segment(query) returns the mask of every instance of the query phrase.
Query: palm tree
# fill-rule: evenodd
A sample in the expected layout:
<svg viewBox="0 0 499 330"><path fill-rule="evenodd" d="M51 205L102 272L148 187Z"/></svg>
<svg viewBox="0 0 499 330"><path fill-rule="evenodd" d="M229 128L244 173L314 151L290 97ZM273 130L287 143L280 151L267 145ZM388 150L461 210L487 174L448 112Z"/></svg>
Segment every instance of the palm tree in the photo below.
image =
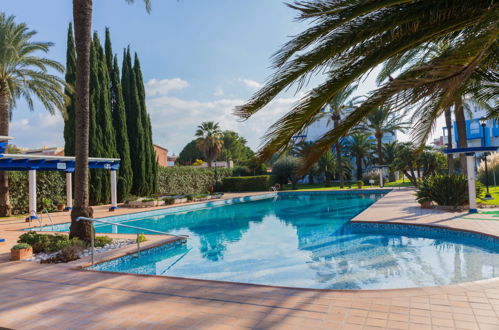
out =
<svg viewBox="0 0 499 330"><path fill-rule="evenodd" d="M90 89L89 85L90 77L90 53L93 0L73 0L73 16L75 35L75 47L77 56L76 65L75 108L75 154L75 166L74 179L76 188L75 191L75 200L71 214L71 218L70 237L76 237L90 243L92 232L90 222L84 221L77 222L76 219L81 216L88 217L93 217L93 211L89 204L88 171L89 143L89 107ZM150 0L144 0L148 13L150 10ZM129 3L133 3L135 0L125 0Z"/></svg>
<svg viewBox="0 0 499 330"><path fill-rule="evenodd" d="M31 41L37 32L29 29L24 23L16 24L14 16L7 16L0 12L0 136L9 136L9 124L12 112L16 105L16 101L20 98L24 98L30 110L34 110L33 101L33 96L37 97L48 111L53 115L58 109L64 113L64 95L63 88L65 84L62 79L49 73L49 69L59 72L63 72L64 68L60 63L40 56L39 52L47 53L53 44L49 42L39 42ZM11 207L8 186L8 175L6 171L0 171L0 216L11 216Z"/></svg>
<svg viewBox="0 0 499 330"><path fill-rule="evenodd" d="M391 181L395 181L395 169L394 164L396 156L399 143L396 141L393 141L385 143L382 146L383 157L384 163L389 164L388 171L388 179L391 183Z"/></svg>
<svg viewBox="0 0 499 330"><path fill-rule="evenodd" d="M404 121L405 114L400 114L392 112L389 108L385 107L380 107L369 113L366 119L362 125L363 128L374 133L374 136L377 142L377 152L378 160L377 158L378 165L384 165L383 159L382 144L382 140L385 134L389 133L394 135L398 131L405 131L409 127L409 123Z"/></svg>
<svg viewBox="0 0 499 330"><path fill-rule="evenodd" d="M357 89L358 85L351 85L346 88L338 93L329 103L331 110L331 119L333 122L333 128L338 128L341 118L345 115L347 111L353 110L356 102L361 98L359 97L355 97L351 98L352 93ZM335 149L338 177L339 177L340 189L344 188L344 168L342 152L342 137L335 144Z"/></svg>
<svg viewBox="0 0 499 330"><path fill-rule="evenodd" d="M368 134L361 132L354 132L348 137L346 148L351 157L354 157L356 162L357 180L362 180L363 168L373 151L373 145L376 141Z"/></svg>
<svg viewBox="0 0 499 330"><path fill-rule="evenodd" d="M451 46L448 50L414 69L403 73L385 83L344 119L339 126L324 134L317 142L313 153L309 154L304 166L310 166L336 142L377 108L390 104L393 110L415 106L417 121L413 131L416 139L420 144L425 141L434 125L434 120L443 110L453 105L460 109L455 95L463 95L463 87L473 89L465 85L471 80L488 81L489 92L481 94L486 98L497 94L497 76L494 72L498 62L497 41L497 14L499 3L488 0L391 0L385 1L318 0L314 1L298 1L288 5L299 12L298 19L312 21L312 25L290 41L274 55L273 65L276 70L265 85L245 104L236 108L235 113L242 118L248 118L263 108L284 90L295 84L302 89L314 73L325 72L325 80L307 93L284 117L271 126L264 139L264 145L258 155L265 159L285 148L295 133L303 130L332 98L346 87L356 82L377 66L392 58L404 56L419 46L436 44L445 39Z"/></svg>
<svg viewBox="0 0 499 330"><path fill-rule="evenodd" d="M212 167L213 162L221 152L223 148L223 134L219 126L219 124L212 121L204 122L199 125L195 135L198 138L196 143L199 150L203 151L204 154L209 167Z"/></svg>
<svg viewBox="0 0 499 330"><path fill-rule="evenodd" d="M331 187L331 179L335 174L336 169L337 167L336 160L332 152L328 151L322 155L317 164L318 164L319 170L320 172L324 173L325 181L325 186L327 187Z"/></svg>

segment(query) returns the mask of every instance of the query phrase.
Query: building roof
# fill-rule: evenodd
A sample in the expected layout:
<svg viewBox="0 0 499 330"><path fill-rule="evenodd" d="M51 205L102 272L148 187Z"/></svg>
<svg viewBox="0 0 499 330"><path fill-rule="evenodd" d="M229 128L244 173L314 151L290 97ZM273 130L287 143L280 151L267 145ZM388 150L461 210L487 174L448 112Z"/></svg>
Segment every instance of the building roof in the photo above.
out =
<svg viewBox="0 0 499 330"><path fill-rule="evenodd" d="M153 144L154 147L164 150L167 152L168 152L168 149L163 147L156 144Z"/></svg>

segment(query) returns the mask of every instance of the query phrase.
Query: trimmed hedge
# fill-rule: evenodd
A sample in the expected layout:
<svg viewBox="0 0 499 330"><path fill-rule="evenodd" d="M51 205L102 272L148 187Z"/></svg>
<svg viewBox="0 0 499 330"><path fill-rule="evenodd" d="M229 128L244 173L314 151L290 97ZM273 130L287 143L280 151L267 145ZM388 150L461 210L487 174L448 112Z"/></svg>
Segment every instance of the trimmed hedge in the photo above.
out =
<svg viewBox="0 0 499 330"><path fill-rule="evenodd" d="M66 197L66 184L65 173L49 171L37 171L37 206L38 210L42 210L44 208L49 208L53 205L47 205L47 203L56 204L57 201L61 201L65 203ZM25 214L29 212L28 199L28 171L9 171L9 191L13 214Z"/></svg>
<svg viewBox="0 0 499 330"><path fill-rule="evenodd" d="M232 169L222 168L198 168L183 166L176 166L172 167L158 167L158 193L164 195L174 195L197 194L209 192L210 187L214 187L218 191L217 187L221 185L222 179L232 175Z"/></svg>
<svg viewBox="0 0 499 330"><path fill-rule="evenodd" d="M233 192L256 191L265 191L269 190L270 184L270 175L262 175L260 176L234 177L227 177L223 179L223 188L225 192Z"/></svg>

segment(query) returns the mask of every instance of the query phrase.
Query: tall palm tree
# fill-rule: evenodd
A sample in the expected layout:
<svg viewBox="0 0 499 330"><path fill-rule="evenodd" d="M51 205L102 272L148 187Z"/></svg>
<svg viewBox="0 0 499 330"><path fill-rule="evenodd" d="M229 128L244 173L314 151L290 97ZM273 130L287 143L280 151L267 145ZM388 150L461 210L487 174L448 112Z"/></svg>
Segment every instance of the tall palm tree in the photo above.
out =
<svg viewBox="0 0 499 330"><path fill-rule="evenodd" d="M350 156L355 158L357 175L357 180L361 180L363 172L363 165L367 165L367 161L370 157L373 151L373 146L376 141L369 134L361 132L354 132L348 138L346 147L348 152Z"/></svg>
<svg viewBox="0 0 499 330"><path fill-rule="evenodd" d="M383 159L386 164L388 164L388 177L389 181L395 181L395 172L394 163L399 143L395 140L396 141L387 142L382 145Z"/></svg>
<svg viewBox="0 0 499 330"><path fill-rule="evenodd" d="M53 115L58 109L64 113L64 95L63 88L65 84L62 79L49 73L49 69L59 72L63 72L64 68L60 63L40 56L40 53L47 53L53 44L49 42L38 42L32 40L37 31L29 30L25 23L16 24L14 16L7 16L0 12L0 136L9 136L9 124L12 112L16 105L16 101L20 98L24 98L30 110L34 110L33 103L33 96L39 99L45 108ZM0 171L0 216L11 216L11 207L8 188L8 176L6 171Z"/></svg>
<svg viewBox="0 0 499 330"><path fill-rule="evenodd" d="M327 187L331 187L331 179L335 174L336 169L337 167L336 160L332 152L328 151L322 155L317 164L318 164L319 171L323 173L325 178L325 186Z"/></svg>
<svg viewBox="0 0 499 330"><path fill-rule="evenodd" d="M300 89L309 81L310 76L318 72L325 72L325 80L307 93L288 113L270 127L264 138L264 146L259 152L259 157L266 158L285 148L295 133L303 130L332 98L347 86L359 80L377 66L392 58L404 56L416 47L447 41L452 45L446 52L428 61L424 65L404 73L385 83L373 93L335 128L323 135L317 142L314 152L309 154L304 166L310 166L335 143L363 120L374 109L387 105L395 109L414 107L417 112L417 121L414 127L415 136L419 143L424 142L442 110L456 104L456 94L463 94L463 88L470 79L490 81L490 95L497 95L498 88L496 83L499 79L495 73L498 61L497 36L499 29L497 22L498 2L487 0L393 0L382 1L316 0L312 1L296 1L288 5L299 12L298 19L312 21L311 26L288 42L282 49L275 54L273 64L276 71L262 88L246 104L236 108L235 113L242 118L248 118L263 108L279 94L294 84Z"/></svg>
<svg viewBox="0 0 499 330"><path fill-rule="evenodd" d="M382 140L386 133L394 134L398 131L404 131L409 128L409 123L404 121L405 114L395 113L391 111L388 107L380 107L369 113L365 121L363 122L362 127L367 130L373 132L377 143L377 152L378 160L377 158L378 165L384 165L383 159Z"/></svg>
<svg viewBox="0 0 499 330"><path fill-rule="evenodd" d="M220 128L219 124L212 121L204 122L199 125L195 135L198 138L196 143L199 150L203 151L204 154L209 167L212 167L213 162L221 152L223 148L223 134Z"/></svg>
<svg viewBox="0 0 499 330"><path fill-rule="evenodd" d="M75 200L71 214L71 218L70 237L77 237L87 242L90 242L92 233L90 222L84 221L77 222L76 219L81 216L88 217L93 217L93 211L89 204L88 171L89 143L89 107L90 89L89 85L90 77L90 53L93 0L73 0L73 17L75 34L76 64L75 107L75 166L74 179L76 188L75 191ZM144 0L147 12L150 12L150 0ZM129 3L133 3L135 0L125 0Z"/></svg>
<svg viewBox="0 0 499 330"><path fill-rule="evenodd" d="M351 85L346 88L333 97L329 104L331 111L331 119L333 123L333 128L338 128L341 118L349 111L353 110L356 102L361 98L359 97L351 97L353 92L357 89L358 85ZM335 144L335 149L337 169L340 184L340 188L344 188L344 178L345 180L344 168L342 152L342 137Z"/></svg>

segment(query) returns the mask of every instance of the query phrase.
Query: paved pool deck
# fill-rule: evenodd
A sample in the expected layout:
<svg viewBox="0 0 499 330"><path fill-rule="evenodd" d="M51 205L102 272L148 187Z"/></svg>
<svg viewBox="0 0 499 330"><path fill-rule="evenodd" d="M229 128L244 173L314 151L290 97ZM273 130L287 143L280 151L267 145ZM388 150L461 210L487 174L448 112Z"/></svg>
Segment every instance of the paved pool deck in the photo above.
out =
<svg viewBox="0 0 499 330"><path fill-rule="evenodd" d="M0 262L0 327L20 329L110 329L114 328L167 329L419 329L499 329L499 278L455 285L421 288L388 290L340 291L287 288L162 277L106 273L78 270L79 265L89 260L81 260L71 264L43 265L30 262ZM442 226L463 230L479 231L494 236L499 235L499 218L481 215L471 219L464 214L421 209L414 201L414 191L405 189L392 191L354 219L358 221L379 221L421 225ZM22 225L4 224L0 228L0 237L7 229L15 233Z"/></svg>

